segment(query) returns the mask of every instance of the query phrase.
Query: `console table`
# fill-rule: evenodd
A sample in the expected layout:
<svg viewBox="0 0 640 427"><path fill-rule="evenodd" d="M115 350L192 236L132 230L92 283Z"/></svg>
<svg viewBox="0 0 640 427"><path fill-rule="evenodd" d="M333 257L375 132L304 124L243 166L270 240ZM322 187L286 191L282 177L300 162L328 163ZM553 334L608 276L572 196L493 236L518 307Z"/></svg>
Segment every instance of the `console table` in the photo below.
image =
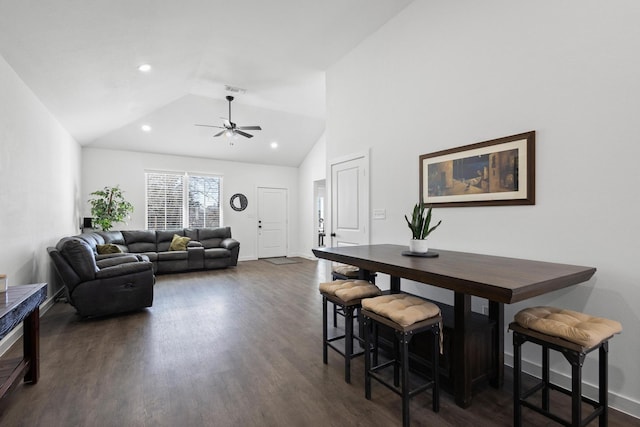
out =
<svg viewBox="0 0 640 427"><path fill-rule="evenodd" d="M400 292L400 282L402 278L454 291L452 339L453 343L452 365L454 397L457 404L462 407L470 407L472 399L472 371L476 348L473 342L475 330L471 320L479 315L471 312L471 295L488 299L489 315L488 320L494 323L496 332L491 344L492 386L501 387L504 377L504 303L510 304L590 280L596 268L435 249L440 255L436 258L403 256L402 252L407 250L407 246L383 244L375 245L347 246L312 249L316 257L359 267L361 279L368 279L371 274L378 272L390 275L391 292Z"/></svg>
<svg viewBox="0 0 640 427"><path fill-rule="evenodd" d="M45 300L47 296L47 283L25 285L10 286L6 292L0 293L0 340L22 322L24 327L23 344L23 358L0 360L0 399L23 378L25 382L36 384L39 376L39 307Z"/></svg>

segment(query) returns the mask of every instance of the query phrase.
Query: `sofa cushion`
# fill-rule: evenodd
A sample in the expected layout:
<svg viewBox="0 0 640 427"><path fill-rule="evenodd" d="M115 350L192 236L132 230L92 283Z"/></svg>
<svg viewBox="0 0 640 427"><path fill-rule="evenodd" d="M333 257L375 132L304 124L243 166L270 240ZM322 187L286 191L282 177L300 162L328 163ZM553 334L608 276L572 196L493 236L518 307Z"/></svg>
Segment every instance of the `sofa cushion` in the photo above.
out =
<svg viewBox="0 0 640 427"><path fill-rule="evenodd" d="M100 231L96 233L103 237L105 244L125 245L125 241L121 231Z"/></svg>
<svg viewBox="0 0 640 427"><path fill-rule="evenodd" d="M205 249L214 248L219 248L223 240L231 237L231 232L229 227L221 227L217 228L202 228L198 229L198 239L202 244Z"/></svg>
<svg viewBox="0 0 640 427"><path fill-rule="evenodd" d="M123 255L121 256L106 258L99 260L98 259L96 263L99 269L107 268L125 263L140 262L140 261L136 255Z"/></svg>
<svg viewBox="0 0 640 427"><path fill-rule="evenodd" d="M231 256L230 251L226 249L218 248L210 248L204 250L204 255L205 259L223 258L227 258Z"/></svg>
<svg viewBox="0 0 640 427"><path fill-rule="evenodd" d="M99 270L97 266L94 253L92 249L86 241L78 238L69 238L59 243L59 251L67 262L73 269L79 277L81 281L93 280L97 271Z"/></svg>
<svg viewBox="0 0 640 427"><path fill-rule="evenodd" d="M170 246L173 240L173 236L176 235L180 236L184 236L184 230L181 229L177 230L160 230L156 231L156 236L157 252L165 252L170 250Z"/></svg>
<svg viewBox="0 0 640 427"><path fill-rule="evenodd" d="M169 251L186 251L187 249L187 245L191 239L188 237L180 236L174 233L171 243L169 247Z"/></svg>
<svg viewBox="0 0 640 427"><path fill-rule="evenodd" d="M156 241L156 232L149 230L138 230L134 231L121 231L129 251L130 252L135 253L154 252L157 250Z"/></svg>
<svg viewBox="0 0 640 427"><path fill-rule="evenodd" d="M184 236L188 237L193 241L197 241L198 239L198 229L184 229Z"/></svg>
<svg viewBox="0 0 640 427"><path fill-rule="evenodd" d="M142 260L146 260L143 258L146 257L148 261L155 262L158 260L158 253L156 252L145 252L136 254L142 257Z"/></svg>
<svg viewBox="0 0 640 427"><path fill-rule="evenodd" d="M188 259L188 255L187 251L170 251L166 252L160 252L156 255L158 255L158 261L173 261L186 260Z"/></svg>
<svg viewBox="0 0 640 427"><path fill-rule="evenodd" d="M101 255L106 254L108 254L121 253L122 251L119 246L118 246L114 244L97 244L96 247L97 253Z"/></svg>
<svg viewBox="0 0 640 427"><path fill-rule="evenodd" d="M74 237L76 237L83 240L88 243L91 248L95 253L96 249L97 244L105 244L104 238L99 234L95 232L92 232L88 233L83 233L76 236Z"/></svg>

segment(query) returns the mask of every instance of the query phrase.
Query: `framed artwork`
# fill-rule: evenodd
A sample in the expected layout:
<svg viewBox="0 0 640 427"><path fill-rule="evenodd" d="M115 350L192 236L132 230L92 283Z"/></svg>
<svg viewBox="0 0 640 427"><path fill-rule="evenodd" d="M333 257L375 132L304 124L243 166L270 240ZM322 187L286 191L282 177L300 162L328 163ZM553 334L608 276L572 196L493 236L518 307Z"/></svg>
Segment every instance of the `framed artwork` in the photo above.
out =
<svg viewBox="0 0 640 427"><path fill-rule="evenodd" d="M423 203L448 207L517 205L535 205L535 130L524 133L422 155L420 157L420 196Z"/></svg>

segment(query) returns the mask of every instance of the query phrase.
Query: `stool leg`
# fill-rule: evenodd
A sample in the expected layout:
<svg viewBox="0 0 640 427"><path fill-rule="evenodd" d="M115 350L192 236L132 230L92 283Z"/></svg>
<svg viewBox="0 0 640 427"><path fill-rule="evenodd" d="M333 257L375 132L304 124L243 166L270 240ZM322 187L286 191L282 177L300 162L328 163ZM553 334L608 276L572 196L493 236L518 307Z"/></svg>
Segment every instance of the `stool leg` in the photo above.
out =
<svg viewBox="0 0 640 427"><path fill-rule="evenodd" d="M345 314L345 381L346 383L350 383L350 372L351 360L353 352L353 315L354 307L342 307Z"/></svg>
<svg viewBox="0 0 640 427"><path fill-rule="evenodd" d="M337 321L337 317L338 313L337 312L338 310L336 305L334 303L333 310L333 324L334 328L337 328L338 326Z"/></svg>
<svg viewBox="0 0 640 427"><path fill-rule="evenodd" d="M432 330L432 379L433 383L432 390L432 408L434 412L439 412L439 347L440 338L439 340L440 326L439 324L434 326Z"/></svg>
<svg viewBox="0 0 640 427"><path fill-rule="evenodd" d="M327 298L323 296L323 363L326 364L328 363L328 351L327 341L328 337L327 324Z"/></svg>
<svg viewBox="0 0 640 427"><path fill-rule="evenodd" d="M603 411L599 417L599 427L606 427L608 424L608 341L601 344L599 351L599 402Z"/></svg>
<svg viewBox="0 0 640 427"><path fill-rule="evenodd" d="M572 420L571 425L575 427L579 427L581 423L582 416L581 411L582 395L581 390L582 381L581 374L582 363L572 362L572 407Z"/></svg>
<svg viewBox="0 0 640 427"><path fill-rule="evenodd" d="M547 411L549 411L549 391L550 376L549 353L549 348L545 346L542 346L542 379L544 386L542 390L542 408Z"/></svg>
<svg viewBox="0 0 640 427"><path fill-rule="evenodd" d="M401 359L402 387L401 385L402 395L402 407L403 427L410 427L410 398L409 375L409 346L408 346L410 338L406 333L402 334L398 334L399 341L401 341L400 345Z"/></svg>
<svg viewBox="0 0 640 427"><path fill-rule="evenodd" d="M379 364L378 351L379 347L378 346L378 338L379 340L378 332L378 328L377 324L373 323L372 327L373 333L373 342L372 346L373 350L373 365L376 366Z"/></svg>
<svg viewBox="0 0 640 427"><path fill-rule="evenodd" d="M514 421L514 427L521 427L522 423L521 414L520 394L521 392L521 349L522 341L518 333L514 331L513 336L514 355L513 358L514 369L513 367L513 389Z"/></svg>
<svg viewBox="0 0 640 427"><path fill-rule="evenodd" d="M400 370L401 356L400 351L399 340L395 336L393 344L393 353L394 363L393 361L394 369L394 385L399 388L400 385Z"/></svg>
<svg viewBox="0 0 640 427"><path fill-rule="evenodd" d="M364 334L365 340L364 358L365 356L365 398L370 401L371 397L371 379L370 375L371 363L370 353L371 349L371 333L370 328L372 323L370 319L363 315Z"/></svg>

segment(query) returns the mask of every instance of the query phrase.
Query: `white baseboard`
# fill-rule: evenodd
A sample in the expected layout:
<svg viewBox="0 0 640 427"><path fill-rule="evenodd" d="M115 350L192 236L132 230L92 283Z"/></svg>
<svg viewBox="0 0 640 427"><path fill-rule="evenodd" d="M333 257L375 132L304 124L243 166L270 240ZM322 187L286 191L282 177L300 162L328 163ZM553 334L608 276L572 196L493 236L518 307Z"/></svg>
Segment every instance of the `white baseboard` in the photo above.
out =
<svg viewBox="0 0 640 427"><path fill-rule="evenodd" d="M633 400L610 391L609 390L608 401L608 406L616 410L640 419L640 402ZM554 383L567 389L571 390L571 377L565 374L550 370L550 380ZM522 371L537 378L540 378L541 365L530 362L526 360L522 360ZM583 381L582 388L583 395L596 400L598 399L598 389L597 385ZM513 354L504 353L504 359L505 365L513 368Z"/></svg>

